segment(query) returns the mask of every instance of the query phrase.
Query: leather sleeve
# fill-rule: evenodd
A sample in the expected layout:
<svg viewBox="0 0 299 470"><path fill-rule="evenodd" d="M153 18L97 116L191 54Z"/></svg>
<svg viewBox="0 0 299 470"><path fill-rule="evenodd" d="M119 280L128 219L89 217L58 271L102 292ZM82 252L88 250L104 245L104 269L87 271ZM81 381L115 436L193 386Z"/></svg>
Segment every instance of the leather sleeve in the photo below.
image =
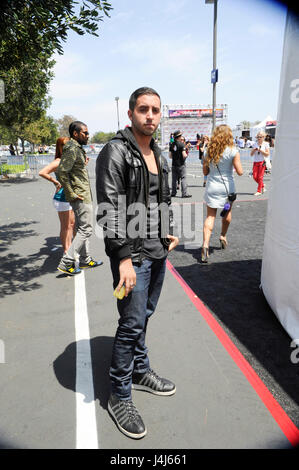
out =
<svg viewBox="0 0 299 470"><path fill-rule="evenodd" d="M169 184L169 174L170 170L169 169L168 163L165 157L162 157L162 168L164 181L164 185L163 185L165 193L163 195L163 200L165 200L168 206L169 228L169 234L173 236L174 223L173 212L171 204L171 196Z"/></svg>
<svg viewBox="0 0 299 470"><path fill-rule="evenodd" d="M126 190L125 175L126 169L125 154L126 150L125 146L121 143L111 141L107 143L98 156L96 164L96 190L98 207L97 208L97 223L103 227L106 247L110 255L115 256L119 259L123 259L131 256L131 251L129 241L126 235Z"/></svg>

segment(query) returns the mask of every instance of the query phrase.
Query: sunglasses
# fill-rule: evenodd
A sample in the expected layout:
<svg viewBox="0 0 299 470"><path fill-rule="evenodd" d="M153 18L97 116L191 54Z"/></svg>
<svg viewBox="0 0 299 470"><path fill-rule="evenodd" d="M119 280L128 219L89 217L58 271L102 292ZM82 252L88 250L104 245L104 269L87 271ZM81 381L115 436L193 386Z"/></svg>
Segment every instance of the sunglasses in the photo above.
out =
<svg viewBox="0 0 299 470"><path fill-rule="evenodd" d="M85 131L86 132L81 131L83 134L88 135L89 135L89 132Z"/></svg>

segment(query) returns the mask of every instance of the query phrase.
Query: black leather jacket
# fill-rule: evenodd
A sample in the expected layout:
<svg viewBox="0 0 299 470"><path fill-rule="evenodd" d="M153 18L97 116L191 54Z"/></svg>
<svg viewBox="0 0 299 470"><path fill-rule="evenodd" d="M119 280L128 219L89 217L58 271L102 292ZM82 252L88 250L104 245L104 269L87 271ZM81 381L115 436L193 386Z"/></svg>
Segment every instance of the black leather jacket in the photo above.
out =
<svg viewBox="0 0 299 470"><path fill-rule="evenodd" d="M140 235L146 232L146 216L138 220L142 226L139 226L137 235L133 237L128 235L128 226L133 224L141 207L146 215L149 196L149 174L146 164L130 127L118 132L112 140L105 145L99 154L96 164L96 189L98 206L97 213L97 223L103 227L106 254L110 257L115 257L120 260L129 257L135 262L141 263L144 257L142 252L144 238ZM157 163L159 175L159 190L160 236L165 247L169 247L170 241L166 236L173 233L173 217L171 207L171 200L168 179L169 168L166 159L161 155L161 151L152 138L151 144Z"/></svg>

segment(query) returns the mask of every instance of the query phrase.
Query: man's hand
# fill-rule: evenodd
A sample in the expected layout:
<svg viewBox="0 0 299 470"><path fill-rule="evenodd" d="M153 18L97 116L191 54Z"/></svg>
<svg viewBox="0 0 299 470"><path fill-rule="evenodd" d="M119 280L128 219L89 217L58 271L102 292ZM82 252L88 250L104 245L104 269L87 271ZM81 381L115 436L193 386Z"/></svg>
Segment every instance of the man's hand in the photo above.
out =
<svg viewBox="0 0 299 470"><path fill-rule="evenodd" d="M131 291L132 291L136 284L136 273L133 266L131 258L127 258L120 261L119 270L120 276L120 280L116 288L118 292L122 286L125 285L125 297L127 297Z"/></svg>
<svg viewBox="0 0 299 470"><path fill-rule="evenodd" d="M179 243L179 238L171 235L169 234L168 233L167 238L168 238L172 241L171 242L168 248L168 252L172 251Z"/></svg>
<svg viewBox="0 0 299 470"><path fill-rule="evenodd" d="M77 196L75 200L75 201L78 200L82 200L83 202L84 198L82 196L78 195Z"/></svg>

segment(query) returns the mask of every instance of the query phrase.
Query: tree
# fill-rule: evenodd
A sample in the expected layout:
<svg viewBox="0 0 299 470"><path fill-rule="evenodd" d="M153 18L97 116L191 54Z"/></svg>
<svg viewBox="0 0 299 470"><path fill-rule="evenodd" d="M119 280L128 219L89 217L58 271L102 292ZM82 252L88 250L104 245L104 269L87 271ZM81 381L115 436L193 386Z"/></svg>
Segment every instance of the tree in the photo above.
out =
<svg viewBox="0 0 299 470"><path fill-rule="evenodd" d="M44 115L45 109L50 105L50 98L47 96L49 84L52 77L51 68L54 62L45 54L40 54L39 58L32 64L28 63L24 64L20 70L13 66L7 71L0 70L0 76L5 82L5 102L0 105L0 125L9 129L14 138L13 142L16 146L18 138L23 138L24 131L25 127L32 122L39 120Z"/></svg>
<svg viewBox="0 0 299 470"><path fill-rule="evenodd" d="M112 132L107 133L100 131L93 135L91 139L91 143L105 143L107 142L115 136L115 134L116 133Z"/></svg>
<svg viewBox="0 0 299 470"><path fill-rule="evenodd" d="M9 128L0 125L0 145L8 145L14 142L15 140L15 138L13 134Z"/></svg>
<svg viewBox="0 0 299 470"><path fill-rule="evenodd" d="M26 119L29 123L40 118L44 110L50 104L50 100L47 96L49 84L53 76L51 69L54 63L46 54L40 54L39 58L33 63L23 64L21 71L13 66L6 70L0 70L0 77L5 83L5 102L0 105L0 124L8 127L14 124L18 124L23 123Z"/></svg>
<svg viewBox="0 0 299 470"><path fill-rule="evenodd" d="M245 120L240 123L243 127L245 129L249 129L251 125L250 122L251 121L247 121Z"/></svg>
<svg viewBox="0 0 299 470"><path fill-rule="evenodd" d="M75 116L67 115L63 115L63 117L59 119L56 120L56 123L58 128L58 132L60 137L68 137L69 135L69 126L73 121L77 121L77 118L73 117Z"/></svg>
<svg viewBox="0 0 299 470"><path fill-rule="evenodd" d="M97 36L99 22L103 20L102 13L107 16L112 8L109 2L102 0L85 0L77 13L75 12L78 2L74 0L1 0L0 11L1 36L0 41L0 69L5 70L9 69L12 63L16 68L29 61L33 62L42 52L51 56L54 52L63 53L62 42L66 41L68 31L72 30L81 35L88 33Z"/></svg>
<svg viewBox="0 0 299 470"><path fill-rule="evenodd" d="M23 134L18 136L21 138L22 142L27 141L34 145L42 144L43 145L50 145L56 142L58 137L58 133L57 126L55 121L52 117L43 115L40 119L27 125L24 129Z"/></svg>
<svg viewBox="0 0 299 470"><path fill-rule="evenodd" d="M5 102L0 104L0 126L9 129L16 142L18 137L22 137L30 124L41 119L50 103L48 96L49 84L53 76L52 69L55 62L51 58L54 52L63 53L62 42L66 41L68 31L72 30L81 35L88 33L98 36L98 23L103 20L102 12L108 17L111 6L106 0L84 0L78 12L74 12L79 2L72 0L10 0L2 0L0 6L0 22L1 26L0 45L0 77L5 83Z"/></svg>

